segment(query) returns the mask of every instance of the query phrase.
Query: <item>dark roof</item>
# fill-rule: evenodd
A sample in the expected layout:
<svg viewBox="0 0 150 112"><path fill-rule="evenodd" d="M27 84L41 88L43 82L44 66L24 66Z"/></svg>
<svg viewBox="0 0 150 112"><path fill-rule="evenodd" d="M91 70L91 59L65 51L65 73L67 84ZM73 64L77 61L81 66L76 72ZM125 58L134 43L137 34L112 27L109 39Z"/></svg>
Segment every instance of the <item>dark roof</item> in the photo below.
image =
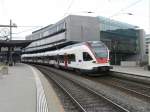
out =
<svg viewBox="0 0 150 112"><path fill-rule="evenodd" d="M33 40L0 40L0 47L22 47L23 48L29 45L32 41Z"/></svg>

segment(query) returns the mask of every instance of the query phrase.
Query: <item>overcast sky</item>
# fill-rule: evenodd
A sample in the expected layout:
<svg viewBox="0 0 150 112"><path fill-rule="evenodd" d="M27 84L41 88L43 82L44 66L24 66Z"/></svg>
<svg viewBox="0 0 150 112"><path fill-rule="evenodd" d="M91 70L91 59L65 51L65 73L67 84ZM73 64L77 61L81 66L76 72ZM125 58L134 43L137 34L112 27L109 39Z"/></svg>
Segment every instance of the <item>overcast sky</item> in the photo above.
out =
<svg viewBox="0 0 150 112"><path fill-rule="evenodd" d="M0 24L9 24L9 20L12 19L13 23L17 24L17 26L25 26L23 27L13 28L13 33L17 33L13 35L14 39L24 39L25 36L31 34L31 32L35 30L41 26L46 26L50 24L54 24L56 22L60 20L64 17L70 14L86 15L91 16L102 16L121 21L138 26L146 31L146 33L150 33L150 7L150 0L0 0ZM85 12L89 12L87 11L94 12L94 13L89 14ZM126 13L131 13L134 15L129 15Z"/></svg>

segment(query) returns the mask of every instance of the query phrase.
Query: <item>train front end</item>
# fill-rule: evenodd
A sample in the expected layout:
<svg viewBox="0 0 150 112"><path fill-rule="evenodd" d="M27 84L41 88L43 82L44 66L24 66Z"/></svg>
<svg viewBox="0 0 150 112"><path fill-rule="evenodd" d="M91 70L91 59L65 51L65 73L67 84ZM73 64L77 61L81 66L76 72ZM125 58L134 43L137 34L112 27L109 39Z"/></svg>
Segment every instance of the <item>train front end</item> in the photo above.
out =
<svg viewBox="0 0 150 112"><path fill-rule="evenodd" d="M100 41L90 41L92 42L88 42L88 45L91 50L92 54L93 54L95 59L94 60L93 62L92 60L93 66L93 71L97 72L100 71L110 71L108 70L112 69L112 65L111 67L110 65L109 50L105 44Z"/></svg>

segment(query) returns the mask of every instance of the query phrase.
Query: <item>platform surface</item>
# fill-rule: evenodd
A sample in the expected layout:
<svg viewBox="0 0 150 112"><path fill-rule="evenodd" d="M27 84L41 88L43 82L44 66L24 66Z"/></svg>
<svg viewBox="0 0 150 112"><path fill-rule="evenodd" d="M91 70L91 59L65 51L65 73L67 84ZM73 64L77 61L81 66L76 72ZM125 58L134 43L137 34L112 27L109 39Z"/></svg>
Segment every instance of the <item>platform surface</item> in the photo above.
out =
<svg viewBox="0 0 150 112"><path fill-rule="evenodd" d="M35 68L25 64L15 64L17 65L8 68L8 74L4 74L0 73L0 112L63 112L63 109L52 87L51 86L42 74L42 73ZM39 103L38 100L41 97L44 98L41 95L42 92L45 96L46 100L42 105L46 105L47 107L47 109L40 109L39 105L41 106L41 103L45 100L43 100ZM37 88L39 88L36 83L37 78L39 78L41 85L42 89L43 87L43 92L40 91L42 90ZM38 90L40 94L39 95L40 96L39 98L38 97ZM50 92L51 93L46 93L46 92ZM55 99L55 100L53 99L54 97Z"/></svg>
<svg viewBox="0 0 150 112"><path fill-rule="evenodd" d="M128 67L120 66L116 66L114 65L112 70L110 71L118 72L131 74L145 77L150 77L150 71L144 69L144 67Z"/></svg>

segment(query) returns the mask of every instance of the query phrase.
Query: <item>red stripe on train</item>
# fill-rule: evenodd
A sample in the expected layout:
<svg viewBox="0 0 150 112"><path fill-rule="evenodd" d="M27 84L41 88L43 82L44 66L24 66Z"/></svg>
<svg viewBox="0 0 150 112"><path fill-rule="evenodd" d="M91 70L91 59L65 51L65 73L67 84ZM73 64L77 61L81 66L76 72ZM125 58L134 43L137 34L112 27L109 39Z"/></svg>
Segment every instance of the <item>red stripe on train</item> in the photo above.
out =
<svg viewBox="0 0 150 112"><path fill-rule="evenodd" d="M98 64L99 63L108 63L109 61L109 59L107 58L96 58Z"/></svg>

